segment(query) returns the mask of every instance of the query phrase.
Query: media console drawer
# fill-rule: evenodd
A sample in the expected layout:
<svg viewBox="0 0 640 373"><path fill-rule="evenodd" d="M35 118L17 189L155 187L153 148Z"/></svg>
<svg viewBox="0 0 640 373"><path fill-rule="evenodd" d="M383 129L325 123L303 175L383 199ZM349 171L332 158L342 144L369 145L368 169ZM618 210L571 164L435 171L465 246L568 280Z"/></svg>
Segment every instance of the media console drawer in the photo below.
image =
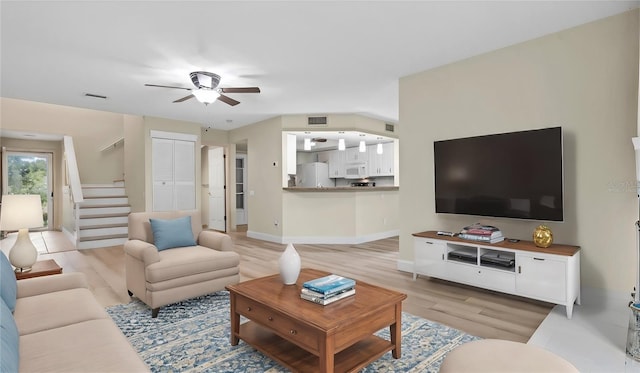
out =
<svg viewBox="0 0 640 373"><path fill-rule="evenodd" d="M571 318L574 303L580 304L580 247L554 244L547 248L539 248L529 241L521 241L514 243L505 241L495 244L486 244L463 240L456 237L439 236L434 230L414 234L414 281L419 274L432 277L553 303L566 306L567 317Z"/></svg>

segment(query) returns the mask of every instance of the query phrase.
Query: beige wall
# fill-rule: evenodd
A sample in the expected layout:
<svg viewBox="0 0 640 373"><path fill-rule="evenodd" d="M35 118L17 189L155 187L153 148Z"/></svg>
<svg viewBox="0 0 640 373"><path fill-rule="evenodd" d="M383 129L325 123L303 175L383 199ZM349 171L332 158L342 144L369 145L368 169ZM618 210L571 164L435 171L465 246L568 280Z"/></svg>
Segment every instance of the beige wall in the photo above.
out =
<svg viewBox="0 0 640 373"><path fill-rule="evenodd" d="M287 240L293 242L308 239L316 243L326 243L363 242L396 235L398 230L399 204L399 191L393 191L302 192L285 191L283 195L283 237Z"/></svg>
<svg viewBox="0 0 640 373"><path fill-rule="evenodd" d="M100 184L111 183L115 180L121 180L123 176L124 153L121 147L116 149L100 150L123 137L123 129L124 115L98 111L5 98L0 98L0 127L4 130L35 132L46 134L67 135L73 138L77 159L81 182L85 184Z"/></svg>
<svg viewBox="0 0 640 373"><path fill-rule="evenodd" d="M379 120L364 116L355 114L330 114L317 116L327 116L327 126L310 126L307 124L309 115L285 115L280 117L282 122L282 129L287 130L328 131L337 130L360 131L390 137L397 137L397 132L389 132L385 130L385 121Z"/></svg>
<svg viewBox="0 0 640 373"><path fill-rule="evenodd" d="M145 211L145 200L146 196L145 191L145 147L142 145L145 144L144 118L139 116L124 115L124 159L127 161L124 163L125 185L127 195L132 212L141 212Z"/></svg>
<svg viewBox="0 0 640 373"><path fill-rule="evenodd" d="M282 193L282 138L281 134L282 126L282 118L278 117L259 122L255 124L230 131L229 136L230 143L235 144L243 142L247 143L248 196L247 200L248 216L248 234L251 235L255 232L266 238L282 237L283 202ZM230 194L235 194L235 186ZM273 167L273 162L277 162L277 166ZM235 157L235 153L229 155Z"/></svg>
<svg viewBox="0 0 640 373"><path fill-rule="evenodd" d="M413 260L412 233L427 230L458 230L465 225L478 221L496 225L509 237L530 240L533 230L540 222L435 214L433 195L433 141L461 137L556 126L562 126L564 134L565 202L565 223L547 223L553 229L555 242L582 246L581 276L583 286L624 291L630 291L634 283L636 250L634 223L638 218L638 207L635 189L634 157L631 140L636 134L638 75L638 14L636 10L442 67L402 78L400 82L400 153L403 178L400 199L400 262Z"/></svg>

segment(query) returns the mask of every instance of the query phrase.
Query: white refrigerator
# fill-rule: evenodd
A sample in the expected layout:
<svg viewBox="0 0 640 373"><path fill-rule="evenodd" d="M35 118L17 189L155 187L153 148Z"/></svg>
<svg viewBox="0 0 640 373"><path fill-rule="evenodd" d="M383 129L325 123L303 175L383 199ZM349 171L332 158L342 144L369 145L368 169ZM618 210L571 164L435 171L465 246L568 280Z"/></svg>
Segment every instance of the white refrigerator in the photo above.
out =
<svg viewBox="0 0 640 373"><path fill-rule="evenodd" d="M296 176L297 182L296 186L301 187L334 187L335 185L333 180L329 178L328 164L320 162L315 162L311 163L301 164L297 165L297 171Z"/></svg>

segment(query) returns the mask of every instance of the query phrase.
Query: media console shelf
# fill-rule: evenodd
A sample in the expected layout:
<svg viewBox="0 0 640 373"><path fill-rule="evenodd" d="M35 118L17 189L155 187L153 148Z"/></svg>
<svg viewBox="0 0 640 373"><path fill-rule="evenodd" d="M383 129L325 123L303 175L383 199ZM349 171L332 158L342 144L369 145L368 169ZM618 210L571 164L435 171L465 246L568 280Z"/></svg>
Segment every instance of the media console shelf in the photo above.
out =
<svg viewBox="0 0 640 373"><path fill-rule="evenodd" d="M532 241L509 242L505 241L495 244L479 243L454 237L440 236L434 231L414 233L414 265L413 278L423 275L543 301L565 306L567 318L571 318L574 303L580 304L580 248L576 246L554 244L547 248L536 247Z"/></svg>

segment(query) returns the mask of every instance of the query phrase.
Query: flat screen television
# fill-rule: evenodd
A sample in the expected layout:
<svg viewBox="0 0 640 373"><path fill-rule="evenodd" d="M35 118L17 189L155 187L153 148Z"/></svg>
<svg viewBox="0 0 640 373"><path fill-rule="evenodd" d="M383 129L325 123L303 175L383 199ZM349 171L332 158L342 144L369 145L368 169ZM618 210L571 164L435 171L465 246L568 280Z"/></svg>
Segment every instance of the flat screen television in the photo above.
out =
<svg viewBox="0 0 640 373"><path fill-rule="evenodd" d="M442 213L525 219L545 221L563 221L563 140L561 127L548 128L454 139L434 142L435 196L435 213Z"/></svg>

